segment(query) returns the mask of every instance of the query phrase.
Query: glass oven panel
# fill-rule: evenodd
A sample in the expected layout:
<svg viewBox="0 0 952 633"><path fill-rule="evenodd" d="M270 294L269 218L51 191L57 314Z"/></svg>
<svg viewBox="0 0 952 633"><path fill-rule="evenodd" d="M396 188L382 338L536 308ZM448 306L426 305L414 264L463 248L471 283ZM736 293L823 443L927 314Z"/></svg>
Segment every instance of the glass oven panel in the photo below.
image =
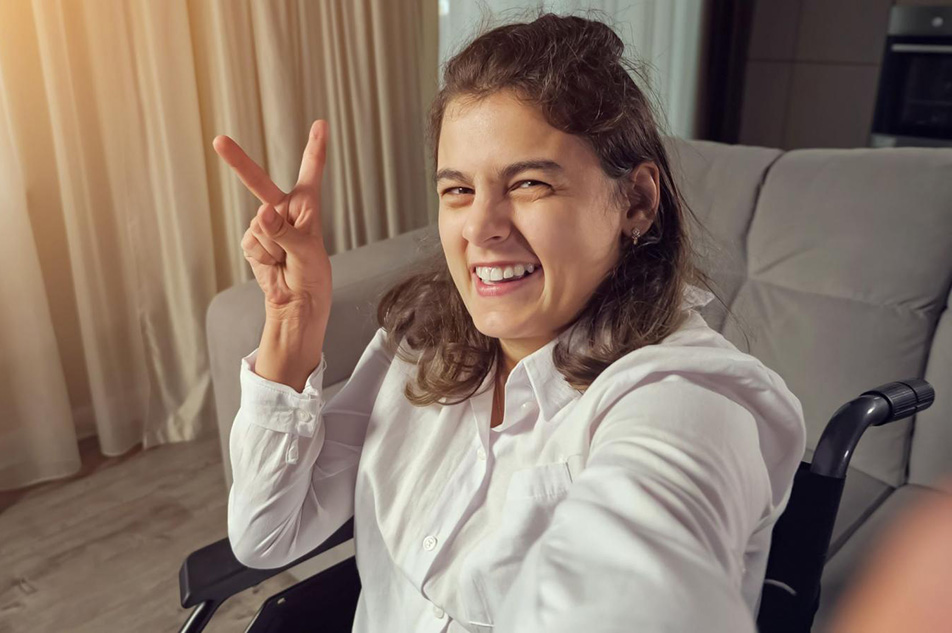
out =
<svg viewBox="0 0 952 633"><path fill-rule="evenodd" d="M889 43L884 61L873 132L882 134L943 139L952 139L952 42L937 43L933 39L929 42L896 41Z"/></svg>

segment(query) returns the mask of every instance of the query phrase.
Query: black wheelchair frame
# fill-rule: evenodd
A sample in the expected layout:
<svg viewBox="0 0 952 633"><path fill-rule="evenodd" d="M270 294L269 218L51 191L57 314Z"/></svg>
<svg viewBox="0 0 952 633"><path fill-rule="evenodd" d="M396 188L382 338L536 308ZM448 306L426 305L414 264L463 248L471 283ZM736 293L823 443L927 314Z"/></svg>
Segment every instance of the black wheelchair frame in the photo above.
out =
<svg viewBox="0 0 952 633"><path fill-rule="evenodd" d="M884 384L863 394L838 408L823 431L810 463L802 461L795 476L789 503L774 528L757 622L759 633L809 633L819 604L821 579L850 460L855 448L866 429L906 418L932 405L935 391L928 381L917 378ZM354 557L350 557L265 600L244 633L295 633L315 630L315 623L326 633L351 633L361 586ZM272 569L249 569L236 560L227 537L189 554L178 572L182 608L194 608L179 633L197 633L203 630L220 605L230 597L353 538L353 516L313 551L283 567Z"/></svg>

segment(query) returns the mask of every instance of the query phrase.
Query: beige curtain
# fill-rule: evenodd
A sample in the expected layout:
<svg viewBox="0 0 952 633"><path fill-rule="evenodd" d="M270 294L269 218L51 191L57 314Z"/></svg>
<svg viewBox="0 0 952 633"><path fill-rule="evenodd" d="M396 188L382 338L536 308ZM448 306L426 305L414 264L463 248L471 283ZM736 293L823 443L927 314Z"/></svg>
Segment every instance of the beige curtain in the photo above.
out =
<svg viewBox="0 0 952 633"><path fill-rule="evenodd" d="M240 239L259 204L210 147L217 133L232 136L287 190L295 180L311 121L322 117L331 123L323 203L325 237L330 254L410 231L436 219L437 199L426 179L430 169L423 138L424 113L437 84L436 0L162 0L5 0L0 3L0 411L0 491L76 474L80 467L78 440L95 435L103 455L121 455L140 443L146 448L216 433L204 333L204 311L215 293L253 277L241 255Z"/></svg>

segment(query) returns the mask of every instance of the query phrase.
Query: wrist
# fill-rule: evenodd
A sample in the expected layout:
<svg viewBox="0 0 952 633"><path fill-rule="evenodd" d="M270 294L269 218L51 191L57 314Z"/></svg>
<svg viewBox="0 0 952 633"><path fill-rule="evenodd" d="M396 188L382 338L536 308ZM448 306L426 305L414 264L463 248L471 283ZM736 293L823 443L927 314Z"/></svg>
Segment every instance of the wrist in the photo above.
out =
<svg viewBox="0 0 952 633"><path fill-rule="evenodd" d="M265 299L265 306L266 322L302 325L322 321L326 322L329 315L329 308L309 299L296 300L282 304L273 304Z"/></svg>
<svg viewBox="0 0 952 633"><path fill-rule="evenodd" d="M305 379L320 365L327 321L312 320L298 319L266 319L262 334L255 371L259 375L270 380L292 386L296 391L301 392L304 386Z"/></svg>
<svg viewBox="0 0 952 633"><path fill-rule="evenodd" d="M319 354L323 346L324 334L326 330L326 320L311 318L294 319L290 318L277 319L273 318L266 318L262 334L262 341L273 349L285 351L288 356L309 358L315 351Z"/></svg>

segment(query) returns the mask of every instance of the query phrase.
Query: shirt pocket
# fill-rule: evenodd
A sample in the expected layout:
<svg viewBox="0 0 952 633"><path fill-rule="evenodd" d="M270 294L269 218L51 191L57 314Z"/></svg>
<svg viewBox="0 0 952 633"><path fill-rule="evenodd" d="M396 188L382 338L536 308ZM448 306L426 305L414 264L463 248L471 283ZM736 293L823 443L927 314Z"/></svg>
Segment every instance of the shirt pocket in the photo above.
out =
<svg viewBox="0 0 952 633"><path fill-rule="evenodd" d="M512 473L506 495L504 505L510 505L515 499L559 497L567 492L572 480L571 472L566 461L557 462L521 469Z"/></svg>
<svg viewBox="0 0 952 633"><path fill-rule="evenodd" d="M528 550L547 528L558 504L568 494L572 481L572 475L566 462L557 462L518 470L512 474L505 496L497 529L488 536L466 562L463 573L471 579L476 599L470 601L469 629L475 631L492 631L493 615L509 592Z"/></svg>

